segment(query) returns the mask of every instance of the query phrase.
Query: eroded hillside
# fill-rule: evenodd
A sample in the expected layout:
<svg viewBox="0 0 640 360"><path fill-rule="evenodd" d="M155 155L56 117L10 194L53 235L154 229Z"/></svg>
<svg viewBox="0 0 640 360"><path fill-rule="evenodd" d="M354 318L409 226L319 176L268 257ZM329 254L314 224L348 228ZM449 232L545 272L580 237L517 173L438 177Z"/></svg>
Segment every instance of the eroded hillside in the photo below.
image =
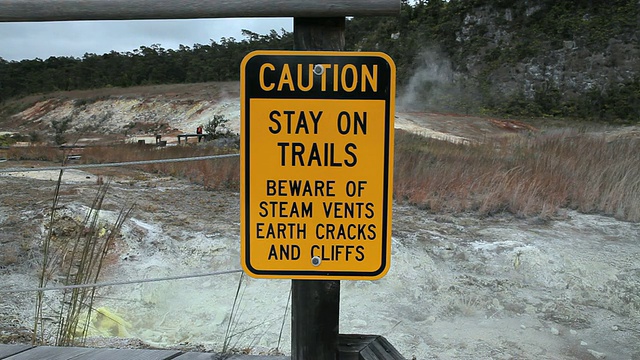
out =
<svg viewBox="0 0 640 360"><path fill-rule="evenodd" d="M54 121L70 120L69 141L104 140L131 140L148 138L160 133L169 143L177 141L175 135L183 133L194 133L198 126L206 124L217 114L229 119L227 126L233 133L240 133L240 91L238 82L167 85L127 88L107 88L103 89L52 93L45 96L34 96L5 103L5 108L21 108L16 114L0 119L0 131L19 134L29 141L29 134L38 133L41 140L52 140L55 131L52 125ZM536 131L535 127L518 121L454 114L404 111L400 100L396 114L394 127L429 137L460 143L482 140L490 135L508 134L521 131Z"/></svg>

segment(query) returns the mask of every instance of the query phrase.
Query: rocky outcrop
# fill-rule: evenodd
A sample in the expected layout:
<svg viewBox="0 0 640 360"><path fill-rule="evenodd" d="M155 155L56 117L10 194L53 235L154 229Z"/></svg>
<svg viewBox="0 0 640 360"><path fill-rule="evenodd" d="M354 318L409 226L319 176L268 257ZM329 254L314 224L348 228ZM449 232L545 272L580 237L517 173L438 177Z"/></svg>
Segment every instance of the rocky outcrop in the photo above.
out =
<svg viewBox="0 0 640 360"><path fill-rule="evenodd" d="M221 115L230 120L229 129L233 132L239 133L240 106L237 98L229 99L224 98L198 99L188 99L180 97L171 97L161 96L141 97L109 97L93 101L89 101L82 99L61 99L57 98L40 101L33 106L13 116L14 120L19 123L22 129L48 127L53 120L70 119L73 131L85 133L124 134L133 135L142 134L165 133L173 131L184 132L194 132L198 126L207 124L216 115Z"/></svg>
<svg viewBox="0 0 640 360"><path fill-rule="evenodd" d="M486 43L474 54L469 54L458 70L467 70L469 75L476 78L484 74L494 90L503 95L521 94L528 99L533 99L536 93L550 89L560 90L561 96L571 98L593 90L602 91L613 85L631 82L640 75L640 26L629 27L629 24L609 24L610 28L621 28L613 32L611 38L599 42L596 38L601 35L590 33L581 33L576 29L568 29L565 34L553 34L555 38L545 37L532 31L514 30L514 22L526 25L529 21L533 24L534 20L526 19L536 16L547 17L547 21L570 21L563 19L553 19L554 13L551 3L543 1L514 2L514 7L499 8L489 5L476 7L464 17L462 27L456 34L456 41L463 47L471 42L479 43L481 37ZM518 51L532 50L531 56L516 54L508 56L512 58L522 57L517 63L507 63L501 51ZM603 21L603 19L592 16L587 10L582 17L580 28L590 29L590 22ZM531 34L531 38L522 37ZM608 19L613 22L619 19ZM640 25L640 17L636 23Z"/></svg>

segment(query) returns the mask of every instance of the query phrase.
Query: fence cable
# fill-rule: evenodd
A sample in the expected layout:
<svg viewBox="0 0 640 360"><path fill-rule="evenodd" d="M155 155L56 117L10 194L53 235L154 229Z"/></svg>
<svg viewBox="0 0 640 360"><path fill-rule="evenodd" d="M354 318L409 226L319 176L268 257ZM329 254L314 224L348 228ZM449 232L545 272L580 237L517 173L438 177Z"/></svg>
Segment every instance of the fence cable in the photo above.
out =
<svg viewBox="0 0 640 360"><path fill-rule="evenodd" d="M110 163L90 164L71 164L63 166L31 168L10 168L0 169L0 173L24 172L60 170L81 169L93 168L114 167L132 165L142 165L162 163L179 162L195 161L234 157L239 156L239 154L224 154L220 155L212 155L195 157L179 158L135 161Z"/></svg>
<svg viewBox="0 0 640 360"><path fill-rule="evenodd" d="M133 284L156 282L162 281L204 277L244 272L240 269L234 269L232 270L227 270L205 273L181 275L168 277L123 281L108 282L91 284L82 284L62 286L38 288L12 289L0 289L0 294L15 293L33 292L46 291L63 290L85 288L102 287Z"/></svg>

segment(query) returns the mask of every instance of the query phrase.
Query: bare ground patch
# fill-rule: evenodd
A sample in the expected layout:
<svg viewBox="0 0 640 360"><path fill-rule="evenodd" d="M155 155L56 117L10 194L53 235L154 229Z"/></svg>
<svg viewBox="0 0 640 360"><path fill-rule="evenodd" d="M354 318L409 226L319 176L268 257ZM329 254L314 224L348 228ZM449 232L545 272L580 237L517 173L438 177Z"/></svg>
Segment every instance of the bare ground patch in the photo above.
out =
<svg viewBox="0 0 640 360"><path fill-rule="evenodd" d="M617 221L606 217L566 212L564 217L550 220L518 219L508 215L486 218L463 215L431 215L414 206L394 205L392 270L380 281L344 281L341 305L341 332L382 334L407 357L451 359L471 358L528 359L588 359L599 353L613 359L628 359L640 355L640 304L637 268L640 251L638 224ZM239 268L239 194L227 191L209 191L185 181L127 170L120 174L109 173L114 183L106 198L105 218L125 203L136 202L136 209L116 244L103 280L126 280ZM101 288L98 305L116 312L130 323L129 337L154 346L220 350L238 280L236 274L209 278ZM3 288L31 287L36 284L35 269L40 258L40 242L55 181L2 176L4 190L0 196L1 254L15 253L15 259L5 259L0 269ZM276 346L289 288L289 281L247 279L242 284L241 313L232 346L265 353ZM7 294L0 302L3 342L25 342L33 313L32 294ZM91 182L73 182L71 176L62 188L61 210L69 216L79 215L98 185ZM285 319L284 339L279 348L289 350L289 319ZM56 294L49 294L48 305L56 307Z"/></svg>

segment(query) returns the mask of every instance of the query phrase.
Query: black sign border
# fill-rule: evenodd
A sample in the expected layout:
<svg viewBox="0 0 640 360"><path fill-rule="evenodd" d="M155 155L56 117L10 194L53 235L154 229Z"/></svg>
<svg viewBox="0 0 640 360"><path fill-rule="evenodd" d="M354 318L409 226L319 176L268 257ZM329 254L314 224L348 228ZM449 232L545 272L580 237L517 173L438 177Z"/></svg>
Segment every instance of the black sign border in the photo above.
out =
<svg viewBox="0 0 640 360"><path fill-rule="evenodd" d="M377 278L388 270L387 257L388 244L391 240L391 236L388 230L390 213L392 205L390 201L390 176L391 156L390 151L392 126L391 105L396 100L392 98L392 86L395 91L395 67L390 58L374 53L324 53L284 51L279 52L255 51L247 55L241 64L241 100L243 108L244 126L242 133L244 148L244 181L244 215L244 248L244 264L249 272L259 277L267 277L320 279ZM370 272L362 271L258 270L251 265L250 246L251 241L250 220L250 183L251 179L250 166L250 101L254 98L277 99L298 99L321 100L333 99L340 100L385 100L385 117L383 187L382 235L382 256L380 268ZM247 73L248 68L258 69L256 63L261 64L265 62L297 64L302 61L309 64L310 58L313 63L330 63L369 64L373 61L380 66L379 79L383 79L381 89L373 95L359 92L349 93L343 91L335 92L293 92L285 93L277 92L278 96L260 89L257 80L257 71L253 73Z"/></svg>

